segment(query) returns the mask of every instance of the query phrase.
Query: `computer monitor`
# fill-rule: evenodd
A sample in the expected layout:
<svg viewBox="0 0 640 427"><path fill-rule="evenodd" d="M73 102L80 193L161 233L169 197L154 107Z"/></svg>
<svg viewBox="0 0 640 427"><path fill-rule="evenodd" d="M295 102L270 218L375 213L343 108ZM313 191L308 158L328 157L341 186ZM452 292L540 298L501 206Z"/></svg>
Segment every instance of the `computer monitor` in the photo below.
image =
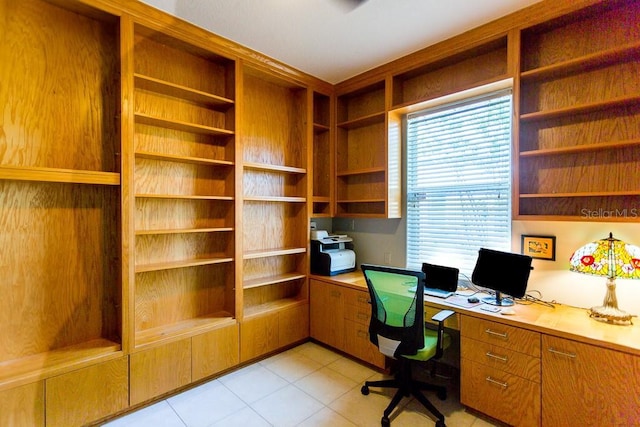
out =
<svg viewBox="0 0 640 427"><path fill-rule="evenodd" d="M532 259L530 256L482 248L479 251L478 258L472 276L472 281L475 285L490 289L495 291L495 296L482 298L482 301L489 304L500 306L509 306L514 304L513 299L502 297L503 293L515 298L521 298L525 295L531 268Z"/></svg>
<svg viewBox="0 0 640 427"><path fill-rule="evenodd" d="M425 274L425 287L439 289L450 292L455 292L457 289L459 271L457 268L438 265L427 263L422 263L422 270Z"/></svg>

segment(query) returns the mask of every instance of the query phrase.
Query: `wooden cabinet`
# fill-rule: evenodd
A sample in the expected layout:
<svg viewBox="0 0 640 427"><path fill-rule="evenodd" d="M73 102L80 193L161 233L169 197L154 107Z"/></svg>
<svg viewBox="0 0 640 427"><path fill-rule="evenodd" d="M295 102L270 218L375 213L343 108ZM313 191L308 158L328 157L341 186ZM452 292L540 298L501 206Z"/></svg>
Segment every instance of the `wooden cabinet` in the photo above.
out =
<svg viewBox="0 0 640 427"><path fill-rule="evenodd" d="M461 324L461 383L460 398L462 403L511 425L526 426L539 426L541 410L540 393L540 334L491 321L462 315Z"/></svg>
<svg viewBox="0 0 640 427"><path fill-rule="evenodd" d="M312 193L313 197L312 204L312 217L331 217L333 213L335 153L332 128L333 118L333 96L314 91L312 100L313 108L313 172Z"/></svg>
<svg viewBox="0 0 640 427"><path fill-rule="evenodd" d="M120 77L119 22L116 16L85 6L75 11L73 3L62 7L41 0L26 0L18 2L3 1L0 10L2 41L0 45L0 103L3 112L0 121L0 240L1 254L0 309L0 424L12 416L13 407L36 425L43 421L43 380L122 355L123 289L120 273L122 258L120 243L121 142L118 123L121 111L119 95Z"/></svg>
<svg viewBox="0 0 640 427"><path fill-rule="evenodd" d="M243 164L242 183L243 192L242 201L242 291L241 360L245 361L260 354L247 340L257 338L260 334L252 332L262 320L276 323L266 331L277 336L278 312L304 305L297 313L308 313L308 238L307 131L307 88L248 67L244 67L242 81L242 160ZM264 353L283 345L279 339L266 341ZM309 335L307 327L303 338Z"/></svg>
<svg viewBox="0 0 640 427"><path fill-rule="evenodd" d="M593 426L627 426L636 425L640 419L640 357L544 334L542 340L542 426L570 425Z"/></svg>
<svg viewBox="0 0 640 427"><path fill-rule="evenodd" d="M135 212L135 246L134 349L140 349L212 330L235 322L235 61L136 24L132 43L135 128L133 133Z"/></svg>
<svg viewBox="0 0 640 427"><path fill-rule="evenodd" d="M604 3L522 31L519 83L519 141L518 145L515 212L518 219L571 219L638 221L635 209L640 203L640 83L638 76L640 65L640 5L634 2Z"/></svg>
<svg viewBox="0 0 640 427"><path fill-rule="evenodd" d="M311 311L310 315L311 337L366 362L381 368L386 368L386 360L384 355L370 342L368 328L371 315L371 307L369 303L369 296L366 289L360 290L353 289L323 281L311 279Z"/></svg>
<svg viewBox="0 0 640 427"><path fill-rule="evenodd" d="M0 390L0 417L0 425L4 426L25 427L45 427L44 388L44 381L38 381L6 390Z"/></svg>
<svg viewBox="0 0 640 427"><path fill-rule="evenodd" d="M401 216L401 194L399 169L401 160L399 147L387 147L386 95L386 81L382 80L353 89L347 88L337 88L336 174L336 216L355 217L397 218Z"/></svg>

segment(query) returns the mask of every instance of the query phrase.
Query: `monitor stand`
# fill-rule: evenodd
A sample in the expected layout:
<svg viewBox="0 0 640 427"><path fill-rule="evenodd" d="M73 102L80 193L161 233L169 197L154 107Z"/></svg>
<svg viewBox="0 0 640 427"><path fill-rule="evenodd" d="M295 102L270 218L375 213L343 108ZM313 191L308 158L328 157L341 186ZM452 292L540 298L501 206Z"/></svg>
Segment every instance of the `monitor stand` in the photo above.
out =
<svg viewBox="0 0 640 427"><path fill-rule="evenodd" d="M513 299L502 296L500 292L496 291L495 296L491 296L482 298L481 301L488 304L505 307L509 306L513 306L515 303Z"/></svg>

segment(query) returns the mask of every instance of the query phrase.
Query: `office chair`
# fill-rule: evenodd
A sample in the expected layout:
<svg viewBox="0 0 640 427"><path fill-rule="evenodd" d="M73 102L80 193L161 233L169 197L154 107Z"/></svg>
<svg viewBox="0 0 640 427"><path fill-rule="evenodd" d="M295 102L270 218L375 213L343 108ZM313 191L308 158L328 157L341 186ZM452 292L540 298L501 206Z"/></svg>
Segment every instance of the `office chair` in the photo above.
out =
<svg viewBox="0 0 640 427"><path fill-rule="evenodd" d="M420 390L431 390L436 392L439 399L446 400L446 387L413 380L411 372L411 364L412 360L425 361L441 358L444 348L449 347L450 339L444 332L444 320L455 313L450 310L442 310L431 319L438 322L438 331L424 328L424 284L425 274L421 272L388 267L363 264L361 267L365 278L371 299L372 309L369 332L371 342L377 346L380 352L398 361L399 365L394 379L378 381L366 381L361 390L362 395L369 395L369 387L389 387L398 389L385 411L381 420L381 426L390 426L389 416L404 396L412 395L437 418L436 427L445 427L445 418Z"/></svg>

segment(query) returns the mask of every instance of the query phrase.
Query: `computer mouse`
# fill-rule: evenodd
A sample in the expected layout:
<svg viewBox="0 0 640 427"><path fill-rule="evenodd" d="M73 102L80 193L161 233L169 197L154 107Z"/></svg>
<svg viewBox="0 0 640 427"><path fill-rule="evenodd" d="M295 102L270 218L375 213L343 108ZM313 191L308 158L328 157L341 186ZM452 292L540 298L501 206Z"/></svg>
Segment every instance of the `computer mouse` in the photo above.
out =
<svg viewBox="0 0 640 427"><path fill-rule="evenodd" d="M477 297L473 296L471 297L470 297L466 300L470 303L478 303L479 301L479 299Z"/></svg>
<svg viewBox="0 0 640 427"><path fill-rule="evenodd" d="M503 315L512 315L516 314L516 311L512 308L508 307L506 308L502 308L500 312Z"/></svg>

